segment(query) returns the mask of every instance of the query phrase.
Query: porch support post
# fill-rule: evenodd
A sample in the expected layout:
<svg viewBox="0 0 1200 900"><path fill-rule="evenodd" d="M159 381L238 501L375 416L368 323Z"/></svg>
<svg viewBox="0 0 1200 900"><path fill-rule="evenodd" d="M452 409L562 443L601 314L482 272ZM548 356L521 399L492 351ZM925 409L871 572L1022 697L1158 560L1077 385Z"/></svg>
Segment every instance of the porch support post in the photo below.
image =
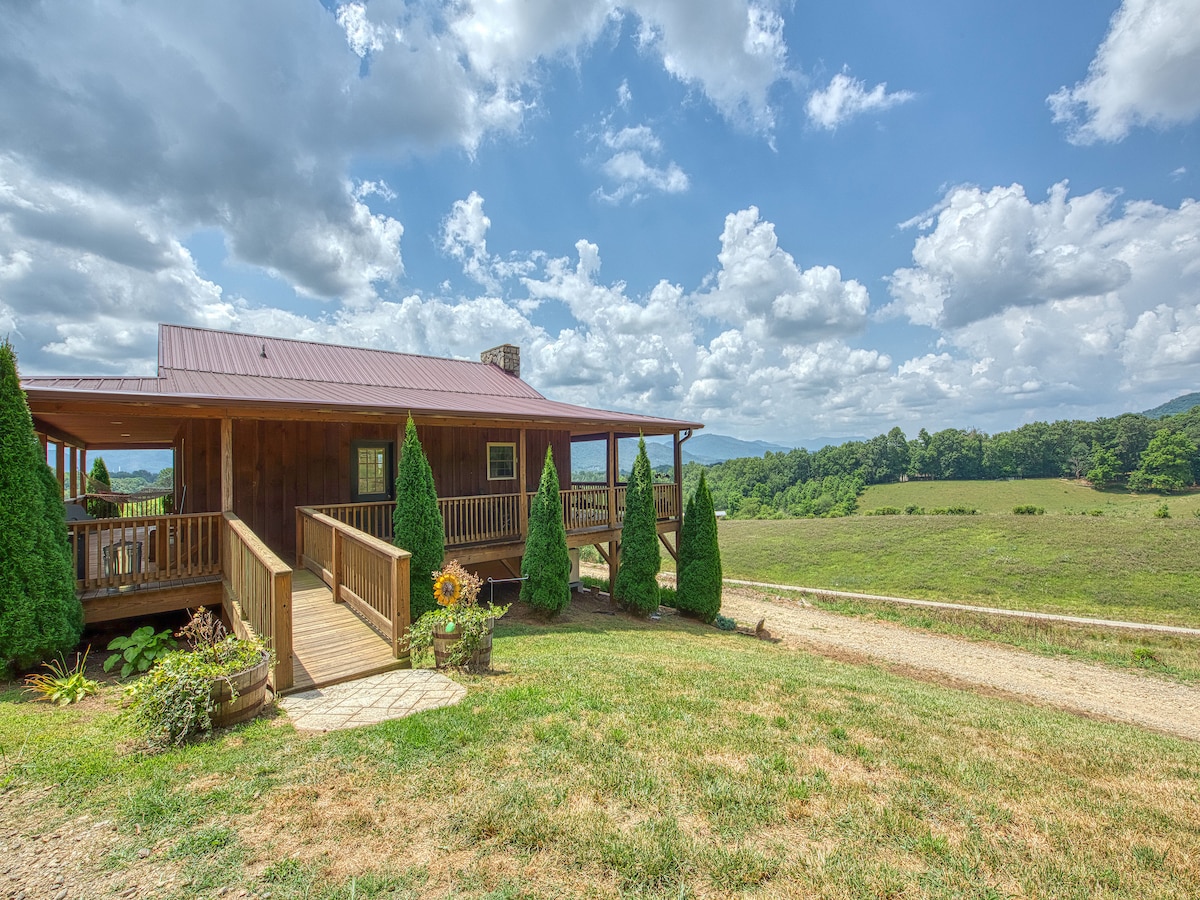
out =
<svg viewBox="0 0 1200 900"><path fill-rule="evenodd" d="M611 540L608 545L609 591L610 598L612 598L619 569L619 543Z"/></svg>
<svg viewBox="0 0 1200 900"><path fill-rule="evenodd" d="M64 463L65 451L64 444L60 441L55 442L55 463L56 477L60 485L60 494L65 491L65 476L64 472L65 462Z"/></svg>
<svg viewBox="0 0 1200 900"><path fill-rule="evenodd" d="M80 448L79 466L80 476L80 485L82 488L82 493L87 493L88 486L87 477L88 473L87 462L87 448Z"/></svg>
<svg viewBox="0 0 1200 900"><path fill-rule="evenodd" d="M223 512L233 512L234 504L232 419L224 417L221 421L221 508Z"/></svg>
<svg viewBox="0 0 1200 900"><path fill-rule="evenodd" d="M607 461L606 465L608 494L608 524L610 528L616 527L616 497L615 484L616 472L619 461L615 432L609 431L607 441Z"/></svg>
<svg viewBox="0 0 1200 900"><path fill-rule="evenodd" d="M680 433L676 430L673 443L674 451L675 499L675 520L681 522L684 510L682 480L682 446L680 440Z"/></svg>
<svg viewBox="0 0 1200 900"><path fill-rule="evenodd" d="M46 459L48 438L45 433L38 431L36 434L42 449L42 455L43 459Z"/></svg>
<svg viewBox="0 0 1200 900"><path fill-rule="evenodd" d="M69 474L70 492L69 496L73 498L78 496L79 474L79 452L76 446L70 446L69 469Z"/></svg>
<svg viewBox="0 0 1200 900"><path fill-rule="evenodd" d="M518 458L520 503L519 504L519 527L522 540L526 539L528 535L529 509L529 499L527 493L528 487L527 483L528 463L526 458L527 440L527 432L525 428L521 428L519 432Z"/></svg>

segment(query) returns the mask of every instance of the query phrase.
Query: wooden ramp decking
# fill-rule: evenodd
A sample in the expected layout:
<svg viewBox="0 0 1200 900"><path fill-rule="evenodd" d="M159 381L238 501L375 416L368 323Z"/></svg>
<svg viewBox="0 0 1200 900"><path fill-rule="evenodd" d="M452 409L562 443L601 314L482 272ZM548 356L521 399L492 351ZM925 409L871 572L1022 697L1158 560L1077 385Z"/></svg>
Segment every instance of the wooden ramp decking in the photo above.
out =
<svg viewBox="0 0 1200 900"><path fill-rule="evenodd" d="M285 693L305 691L408 666L408 661L394 658L388 642L344 604L333 602L331 589L308 569L295 569L292 575L292 603L294 684Z"/></svg>

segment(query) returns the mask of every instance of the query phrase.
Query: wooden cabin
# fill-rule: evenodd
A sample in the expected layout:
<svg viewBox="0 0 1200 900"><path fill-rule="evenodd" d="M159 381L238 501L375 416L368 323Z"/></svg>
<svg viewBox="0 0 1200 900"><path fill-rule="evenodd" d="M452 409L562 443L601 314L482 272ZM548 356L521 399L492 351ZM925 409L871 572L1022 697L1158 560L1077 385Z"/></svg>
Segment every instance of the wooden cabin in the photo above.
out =
<svg viewBox="0 0 1200 900"><path fill-rule="evenodd" d="M169 325L160 325L157 377L30 377L22 379L36 428L69 498L83 494L88 452L118 449L171 449L174 453L174 489L169 513L68 522L76 560L77 585L89 623L221 603L237 629L264 637L276 651L271 683L280 691L326 684L404 664L400 640L408 623L407 554L390 544L396 468L408 415L413 417L432 469L446 530L447 557L498 577L518 573L528 525L529 499L536 490L547 448L554 449L569 547L595 545L616 575L625 499L618 469L618 439L640 434L673 436L674 464L671 480L653 485L660 538L673 555L682 512L681 446L701 424L583 407L549 400L521 379L519 349L508 344L484 352L479 363ZM604 478L572 483L572 447L595 441L604 447Z"/></svg>

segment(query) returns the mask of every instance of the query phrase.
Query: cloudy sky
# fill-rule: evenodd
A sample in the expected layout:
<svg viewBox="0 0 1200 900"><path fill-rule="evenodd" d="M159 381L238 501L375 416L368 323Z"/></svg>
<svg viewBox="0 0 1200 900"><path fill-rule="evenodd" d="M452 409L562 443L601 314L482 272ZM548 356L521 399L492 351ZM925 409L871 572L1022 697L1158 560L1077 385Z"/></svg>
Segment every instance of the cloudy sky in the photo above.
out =
<svg viewBox="0 0 1200 900"><path fill-rule="evenodd" d="M781 0L412 0L159 3L101 0L87 4L7 3L0 38L0 332L13 338L24 373L153 373L158 321L460 357L506 341L521 345L525 378L554 399L702 420L714 431L787 442L952 426L999 430L1037 419L1107 415L1146 408L1200 386L1200 94L1200 0L804 3Z"/></svg>

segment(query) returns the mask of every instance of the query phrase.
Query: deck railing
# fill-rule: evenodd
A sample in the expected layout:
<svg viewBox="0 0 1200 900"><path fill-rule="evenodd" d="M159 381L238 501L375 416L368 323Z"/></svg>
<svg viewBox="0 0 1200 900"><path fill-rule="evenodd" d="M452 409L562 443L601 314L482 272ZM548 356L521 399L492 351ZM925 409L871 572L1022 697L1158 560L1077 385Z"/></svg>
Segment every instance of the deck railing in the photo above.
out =
<svg viewBox="0 0 1200 900"><path fill-rule="evenodd" d="M522 540L520 521L520 493L439 498L438 503L444 522L446 548L451 548L483 543L516 542ZM564 525L569 533L622 525L625 514L626 485L614 486L615 517L609 515L609 489L605 484L573 483L571 488L560 492ZM333 504L309 507L314 511L387 542L392 540L392 517L395 501L375 501L363 503ZM679 518L677 485L662 482L653 486L656 518L661 521ZM297 559L303 552L300 543L303 534L297 528ZM525 495L524 503L529 504L534 494Z"/></svg>
<svg viewBox="0 0 1200 900"><path fill-rule="evenodd" d="M223 514L222 539L222 563L223 585L233 627L239 637L261 639L272 652L269 680L276 693L291 688L294 679L293 664L291 595L292 570L264 544L240 518L228 512Z"/></svg>
<svg viewBox="0 0 1200 900"><path fill-rule="evenodd" d="M221 513L198 513L194 514L72 521L67 523L75 566L77 591L82 592L221 575Z"/></svg>
<svg viewBox="0 0 1200 900"><path fill-rule="evenodd" d="M401 642L410 622L409 593L410 553L310 507L297 507L297 564L311 570L329 585L335 602L344 602L388 639L395 658L402 658Z"/></svg>
<svg viewBox="0 0 1200 900"><path fill-rule="evenodd" d="M446 498L438 498L438 505L444 521L446 545L452 547L478 543L496 543L522 540L520 516L521 495L517 493Z"/></svg>

